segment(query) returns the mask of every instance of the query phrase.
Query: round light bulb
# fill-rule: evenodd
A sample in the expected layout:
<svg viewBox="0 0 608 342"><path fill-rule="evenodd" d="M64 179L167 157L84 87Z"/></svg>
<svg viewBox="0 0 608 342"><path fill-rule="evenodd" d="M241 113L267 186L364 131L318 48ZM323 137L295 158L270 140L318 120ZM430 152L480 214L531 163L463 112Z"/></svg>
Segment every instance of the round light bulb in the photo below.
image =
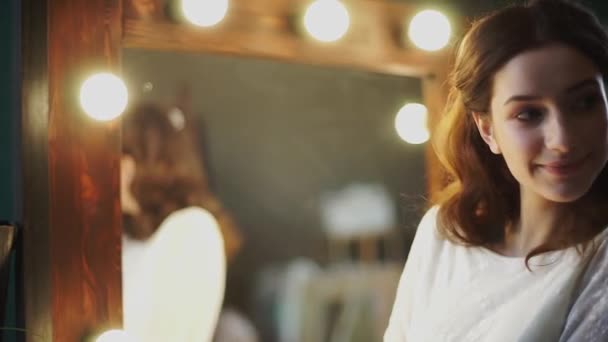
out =
<svg viewBox="0 0 608 342"><path fill-rule="evenodd" d="M121 330L110 330L105 332L98 336L95 340L95 342L134 342L135 340L128 334L125 331Z"/></svg>
<svg viewBox="0 0 608 342"><path fill-rule="evenodd" d="M307 9L304 16L304 25L309 34L316 39L325 42L333 42L344 36L348 30L350 23L350 19L347 8L338 0L317 0L311 4Z"/></svg>
<svg viewBox="0 0 608 342"><path fill-rule="evenodd" d="M436 51L441 49L448 44L451 34L451 26L447 17L440 12L433 10L424 10L415 15L409 24L408 35L412 42L421 49L428 51Z"/></svg>
<svg viewBox="0 0 608 342"><path fill-rule="evenodd" d="M425 142L431 137L427 127L427 109L424 105L417 103L410 103L403 106L399 111L395 119L395 127L397 132L401 139L411 144L421 144Z"/></svg>
<svg viewBox="0 0 608 342"><path fill-rule="evenodd" d="M226 15L228 8L228 0L182 0L182 9L184 17L193 24L198 26L207 27L215 25L221 21Z"/></svg>
<svg viewBox="0 0 608 342"><path fill-rule="evenodd" d="M80 91L80 103L84 111L91 117L100 121L107 121L112 120L122 114L126 107L128 102L128 93L127 88L123 81L118 77L110 73L99 73L88 78L82 85Z"/></svg>

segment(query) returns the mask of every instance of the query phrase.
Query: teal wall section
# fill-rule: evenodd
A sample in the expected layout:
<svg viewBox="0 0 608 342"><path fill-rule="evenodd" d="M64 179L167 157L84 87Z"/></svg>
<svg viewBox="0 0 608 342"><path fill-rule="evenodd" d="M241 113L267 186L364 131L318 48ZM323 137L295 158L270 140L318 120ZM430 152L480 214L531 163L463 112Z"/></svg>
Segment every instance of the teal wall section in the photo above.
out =
<svg viewBox="0 0 608 342"><path fill-rule="evenodd" d="M20 201L18 201L19 189L18 151L19 131L18 127L19 107L19 69L18 40L19 36L18 1L0 1L0 41L3 46L0 49L0 220L16 221L20 219Z"/></svg>
<svg viewBox="0 0 608 342"><path fill-rule="evenodd" d="M21 211L21 192L19 147L20 143L20 57L20 2L16 0L0 1L0 41L2 45L0 49L0 220L22 222ZM1 336L3 342L15 342L23 340L23 333L11 329L20 326L17 322L16 280L15 263L15 253L12 254L10 262L11 268L5 321L0 323L3 327Z"/></svg>

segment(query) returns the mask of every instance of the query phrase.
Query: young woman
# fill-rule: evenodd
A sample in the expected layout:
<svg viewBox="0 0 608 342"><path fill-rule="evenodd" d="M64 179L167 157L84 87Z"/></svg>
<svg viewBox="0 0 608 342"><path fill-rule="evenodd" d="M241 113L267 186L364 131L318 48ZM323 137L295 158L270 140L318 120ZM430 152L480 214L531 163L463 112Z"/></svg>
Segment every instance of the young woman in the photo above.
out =
<svg viewBox="0 0 608 342"><path fill-rule="evenodd" d="M137 341L211 341L214 333L222 305L224 293L226 272L226 260L234 251L234 244L228 243L225 249L225 241L235 236L230 219L215 199L209 192L199 158L186 131L180 112L170 112L159 106L147 104L142 104L125 115L123 122L123 155L121 163L121 201L125 234L122 247L124 327Z"/></svg>
<svg viewBox="0 0 608 342"><path fill-rule="evenodd" d="M436 150L451 179L442 197L426 214L421 221L400 281L392 314L384 338L386 342L409 341L608 341L608 169L608 114L604 81L608 79L608 36L594 15L580 5L564 0L540 0L503 9L474 22L460 43L450 81L451 90L445 114L436 133Z"/></svg>

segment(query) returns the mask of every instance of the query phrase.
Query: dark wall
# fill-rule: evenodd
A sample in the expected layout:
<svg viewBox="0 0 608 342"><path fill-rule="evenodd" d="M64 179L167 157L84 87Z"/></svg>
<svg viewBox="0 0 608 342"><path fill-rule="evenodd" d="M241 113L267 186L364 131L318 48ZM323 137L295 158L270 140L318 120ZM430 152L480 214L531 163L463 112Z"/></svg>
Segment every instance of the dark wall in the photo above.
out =
<svg viewBox="0 0 608 342"><path fill-rule="evenodd" d="M323 263L326 258L327 245L320 221L319 200L324 191L338 190L354 182L370 182L382 184L388 189L400 216L399 228L405 231L415 225L422 212L416 208L422 204L426 185L424 167L424 145L410 145L399 139L394 127L395 114L406 101L420 102L421 94L419 80L349 70L207 55L172 54L147 51L126 51L123 57L123 74L131 86L131 93L140 99L170 103L182 81L192 87L194 112L203 117L206 125L208 166L213 187L226 206L235 214L245 237L244 247L230 270L227 301L243 306L247 305L256 272L267 266L282 263L297 257L307 257ZM148 93L140 90L147 81L154 87Z"/></svg>
<svg viewBox="0 0 608 342"><path fill-rule="evenodd" d="M2 45L0 52L0 221L16 222L22 219L21 207L20 144L20 58L20 2L15 0L0 1L0 41ZM23 334L9 328L18 327L16 311L18 306L15 294L17 273L15 271L15 258L14 253L9 260L10 268L10 279L8 288L6 312L2 315L6 320L0 321L0 325L10 329L3 329L0 335L1 340L6 342L17 341Z"/></svg>
<svg viewBox="0 0 608 342"><path fill-rule="evenodd" d="M0 6L0 41L2 45L0 52L0 220L17 221L20 217L20 201L18 200L20 191L19 180L20 173L18 157L19 145L19 101L20 97L19 86L19 22L19 6L17 1L1 1Z"/></svg>

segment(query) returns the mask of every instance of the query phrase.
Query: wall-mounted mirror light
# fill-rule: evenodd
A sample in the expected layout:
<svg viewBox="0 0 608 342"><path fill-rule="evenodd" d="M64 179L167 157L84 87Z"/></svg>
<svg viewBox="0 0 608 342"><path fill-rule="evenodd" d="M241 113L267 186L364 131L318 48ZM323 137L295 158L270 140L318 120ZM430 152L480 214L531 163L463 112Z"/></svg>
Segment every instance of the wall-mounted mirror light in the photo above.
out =
<svg viewBox="0 0 608 342"><path fill-rule="evenodd" d="M427 125L427 109L424 105L417 103L408 103L401 108L395 118L395 127L398 134L405 142L412 144L421 144L426 142L431 137Z"/></svg>
<svg viewBox="0 0 608 342"><path fill-rule="evenodd" d="M431 10L424 10L415 15L409 23L408 31L408 35L411 41L419 48L428 51L436 51L445 47L448 43L452 32L451 25L447 17L439 11Z"/></svg>
<svg viewBox="0 0 608 342"><path fill-rule="evenodd" d="M128 92L125 83L118 77L110 73L98 73L85 80L80 89L80 103L83 109L91 118L101 121L109 121L114 119L123 113L128 103Z"/></svg>
<svg viewBox="0 0 608 342"><path fill-rule="evenodd" d="M224 19L228 10L228 0L182 0L182 13L189 22L197 26L206 27L214 26Z"/></svg>
<svg viewBox="0 0 608 342"><path fill-rule="evenodd" d="M323 42L332 42L336 41L344 36L348 30L350 25L350 17L347 9L344 4L337 0L317 0L310 4L305 13L304 18L304 26L307 32L314 38Z"/></svg>

